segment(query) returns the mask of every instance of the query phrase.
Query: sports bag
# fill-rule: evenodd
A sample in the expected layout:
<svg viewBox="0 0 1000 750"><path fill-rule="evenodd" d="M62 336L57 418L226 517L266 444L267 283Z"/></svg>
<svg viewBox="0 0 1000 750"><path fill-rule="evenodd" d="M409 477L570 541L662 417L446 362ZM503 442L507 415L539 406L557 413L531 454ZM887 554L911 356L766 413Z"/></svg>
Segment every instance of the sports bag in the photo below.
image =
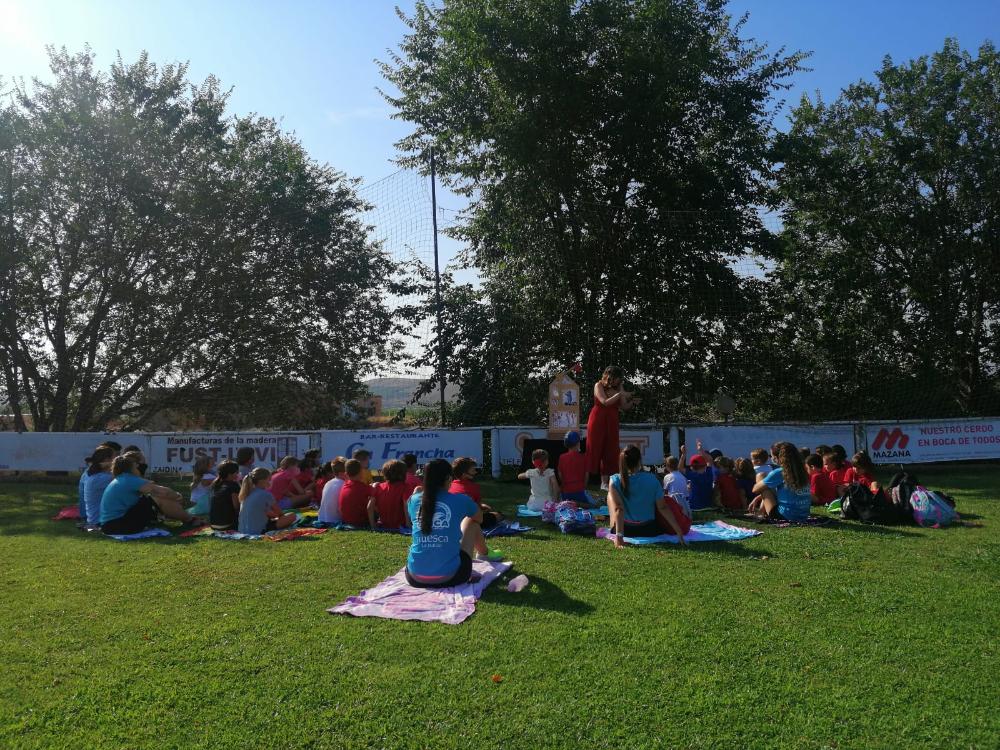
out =
<svg viewBox="0 0 1000 750"><path fill-rule="evenodd" d="M563 534L577 534L593 536L596 532L596 521L589 510L579 509L576 503L572 501L564 501L559 503L555 511L555 521Z"/></svg>
<svg viewBox="0 0 1000 750"><path fill-rule="evenodd" d="M868 523L890 524L899 522L899 516L882 489L875 493L861 483L852 483L846 491L842 499L841 510L844 518L853 519Z"/></svg>
<svg viewBox="0 0 1000 750"><path fill-rule="evenodd" d="M910 499L910 503L913 511L913 518L917 524L923 527L940 528L950 525L958 518L958 514L942 495L920 486L913 493Z"/></svg>
<svg viewBox="0 0 1000 750"><path fill-rule="evenodd" d="M895 513L898 522L905 523L913 523L913 513L910 499L913 493L919 488L918 479L902 470L894 476L890 483L887 498L892 509Z"/></svg>

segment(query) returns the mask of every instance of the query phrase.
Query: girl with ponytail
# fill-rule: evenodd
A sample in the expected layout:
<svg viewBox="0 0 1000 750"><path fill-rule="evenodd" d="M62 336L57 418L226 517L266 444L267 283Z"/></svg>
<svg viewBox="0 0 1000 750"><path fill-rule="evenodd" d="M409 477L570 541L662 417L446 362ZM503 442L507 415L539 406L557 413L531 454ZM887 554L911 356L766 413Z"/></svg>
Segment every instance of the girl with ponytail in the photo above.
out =
<svg viewBox="0 0 1000 750"><path fill-rule="evenodd" d="M452 475L452 465L444 459L434 459L425 466L423 486L413 493L407 504L409 515L413 522L412 541L405 570L406 580L414 587L431 588L455 586L479 579L472 571L472 558L477 542L482 540L482 511L472 498L464 494L452 494L448 492Z"/></svg>
<svg viewBox="0 0 1000 750"><path fill-rule="evenodd" d="M240 507L238 519L238 531L244 534L259 535L265 532L289 527L297 518L295 513L283 514L276 500L269 490L271 472L265 468L259 467L252 470L243 480L239 495Z"/></svg>
<svg viewBox="0 0 1000 750"><path fill-rule="evenodd" d="M781 442L774 447L779 466L754 485L753 492L761 497L760 506L765 517L782 520L801 521L808 519L810 507L814 500L811 492L809 478L799 450L793 443Z"/></svg>
<svg viewBox="0 0 1000 750"><path fill-rule="evenodd" d="M634 444L619 453L618 460L619 472L610 478L608 504L615 533L615 545L620 548L624 546L624 537L652 537L666 533L676 535L681 545L686 545L684 537L691 525L691 520L677 500L670 496L664 496L659 480L652 474L643 469L640 450Z"/></svg>
<svg viewBox="0 0 1000 750"><path fill-rule="evenodd" d="M84 475L83 486L83 491L85 514L84 520L90 526L97 526L100 521L100 506L102 497L105 490L112 481L111 466L116 454L112 448L107 446L99 446L87 460L88 468Z"/></svg>

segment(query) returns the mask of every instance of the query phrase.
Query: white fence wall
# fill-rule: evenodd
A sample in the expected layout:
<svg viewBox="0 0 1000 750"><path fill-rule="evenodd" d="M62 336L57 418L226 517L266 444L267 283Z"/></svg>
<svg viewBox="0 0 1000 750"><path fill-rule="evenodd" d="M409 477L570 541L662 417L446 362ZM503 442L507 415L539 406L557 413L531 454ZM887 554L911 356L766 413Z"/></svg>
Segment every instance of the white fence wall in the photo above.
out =
<svg viewBox="0 0 1000 750"><path fill-rule="evenodd" d="M112 439L124 445L137 444L144 452L151 470L160 473L187 472L197 455L209 455L216 461L234 457L239 447L253 447L257 465L273 467L285 455L300 455L309 448L321 448L324 460L362 448L372 451L374 466L412 451L423 463L434 458L472 457L482 463L485 432L490 432L494 475L505 465L519 465L524 440L545 437L545 428L498 426L443 430L408 430L188 433L30 433L0 432L0 470L41 471L80 471L85 459L102 440ZM842 444L848 449L868 449L877 464L995 459L1000 458L1000 418L906 421L873 423L674 425L663 428L621 427L621 445L640 445L645 463L660 464L666 452L678 452L681 429L690 451L700 438L707 450L718 449L731 456L747 455L752 448L765 447L778 440L788 440L802 446ZM669 432L670 440L664 442L664 431Z"/></svg>

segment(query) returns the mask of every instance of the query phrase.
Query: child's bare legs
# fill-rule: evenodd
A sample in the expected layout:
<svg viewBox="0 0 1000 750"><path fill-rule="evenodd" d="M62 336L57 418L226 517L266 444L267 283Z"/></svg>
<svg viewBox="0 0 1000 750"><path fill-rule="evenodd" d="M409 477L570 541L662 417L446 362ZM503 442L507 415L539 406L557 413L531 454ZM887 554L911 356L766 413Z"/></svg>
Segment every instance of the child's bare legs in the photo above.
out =
<svg viewBox="0 0 1000 750"><path fill-rule="evenodd" d="M311 497L308 493L301 495L296 495L288 496L288 499L291 503L291 508L299 508L310 504Z"/></svg>
<svg viewBox="0 0 1000 750"><path fill-rule="evenodd" d="M769 488L765 488L761 493L760 497L761 501L761 508L765 517L770 518L775 518L778 514L778 503L774 491Z"/></svg>
<svg viewBox="0 0 1000 750"><path fill-rule="evenodd" d="M297 519L297 515L294 513L286 513L274 520L277 529L282 529L290 527Z"/></svg>
<svg viewBox="0 0 1000 750"><path fill-rule="evenodd" d="M162 497L158 497L154 495L153 499L162 514L169 519L184 521L185 523L193 521L196 518L184 508L183 502Z"/></svg>
<svg viewBox="0 0 1000 750"><path fill-rule="evenodd" d="M485 554L488 550L482 532L481 525L468 516L462 521L461 528L462 532L461 549L467 553L470 557L474 557L477 551L481 552Z"/></svg>

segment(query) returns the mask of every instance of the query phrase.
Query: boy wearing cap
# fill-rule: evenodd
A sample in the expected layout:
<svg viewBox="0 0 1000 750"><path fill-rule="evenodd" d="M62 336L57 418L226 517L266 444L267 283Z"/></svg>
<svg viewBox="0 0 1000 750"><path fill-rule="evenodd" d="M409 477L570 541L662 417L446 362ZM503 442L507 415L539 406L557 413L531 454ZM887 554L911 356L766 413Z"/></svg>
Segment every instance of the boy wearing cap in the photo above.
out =
<svg viewBox="0 0 1000 750"><path fill-rule="evenodd" d="M681 446L680 465L682 472L689 483L690 490L689 497L690 508L694 511L712 507L714 495L714 481L713 472L709 470L709 458L698 441L698 452L690 459L690 468L687 468L686 446Z"/></svg>
<svg viewBox="0 0 1000 750"><path fill-rule="evenodd" d="M585 489L587 478L587 469L586 456L580 449L580 434L576 431L568 431L563 440L566 451L558 459L558 472L561 489L561 499L573 501L582 507L592 507L596 505Z"/></svg>

